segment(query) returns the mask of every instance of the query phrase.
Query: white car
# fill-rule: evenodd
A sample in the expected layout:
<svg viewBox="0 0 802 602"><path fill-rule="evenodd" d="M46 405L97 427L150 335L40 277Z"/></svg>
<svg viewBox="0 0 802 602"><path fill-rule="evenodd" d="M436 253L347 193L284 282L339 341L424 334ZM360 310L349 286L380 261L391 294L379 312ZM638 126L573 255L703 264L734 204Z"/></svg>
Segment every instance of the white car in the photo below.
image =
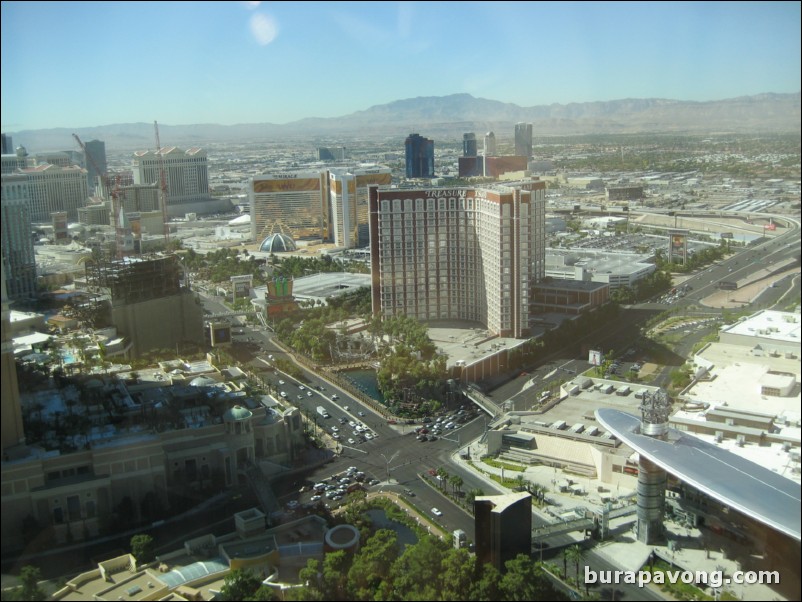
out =
<svg viewBox="0 0 802 602"><path fill-rule="evenodd" d="M444 514L437 508L432 508L432 514L438 517L440 517Z"/></svg>
<svg viewBox="0 0 802 602"><path fill-rule="evenodd" d="M279 385L284 385L285 383L285 381L281 380L279 380Z"/></svg>
<svg viewBox="0 0 802 602"><path fill-rule="evenodd" d="M353 438L349 438L347 441L347 443L351 445L355 444L355 440Z"/></svg>
<svg viewBox="0 0 802 602"><path fill-rule="evenodd" d="M300 385L298 386L299 390L303 391L306 388L302 385Z"/></svg>

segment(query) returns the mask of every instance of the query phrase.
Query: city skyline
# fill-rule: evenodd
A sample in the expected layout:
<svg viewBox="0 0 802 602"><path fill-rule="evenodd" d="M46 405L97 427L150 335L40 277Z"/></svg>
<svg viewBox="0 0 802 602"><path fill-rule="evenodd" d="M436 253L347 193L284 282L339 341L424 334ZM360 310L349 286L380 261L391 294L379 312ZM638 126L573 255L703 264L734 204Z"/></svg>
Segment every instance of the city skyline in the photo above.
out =
<svg viewBox="0 0 802 602"><path fill-rule="evenodd" d="M209 3L188 12L184 3L106 3L102 12L93 3L2 3L2 130L7 131L153 121L168 124L217 123L286 123L309 117L336 117L403 98L467 93L526 106L641 98L705 101L771 92L792 93L800 90L800 7L798 3L520 3L512 4L468 3L456 11L446 3L380 3L367 10L354 3ZM77 79L75 64L83 66Z"/></svg>

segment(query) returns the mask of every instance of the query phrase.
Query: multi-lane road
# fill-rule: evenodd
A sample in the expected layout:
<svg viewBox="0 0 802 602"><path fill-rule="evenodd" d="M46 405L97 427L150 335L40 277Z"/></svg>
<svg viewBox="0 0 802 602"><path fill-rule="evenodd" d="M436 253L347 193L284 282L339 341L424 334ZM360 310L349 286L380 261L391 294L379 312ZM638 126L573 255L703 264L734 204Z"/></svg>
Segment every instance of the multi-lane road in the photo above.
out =
<svg viewBox="0 0 802 602"><path fill-rule="evenodd" d="M293 404L303 409L338 452L332 462L310 471L302 481L307 485L331 480L332 475L344 473L351 466L366 474L365 481L367 489L391 490L406 496L418 509L450 531L461 529L474 540L474 524L471 516L420 476L443 467L449 474L461 476L463 492L480 489L487 494L503 492L497 485L454 461L454 454L482 435L487 427L487 419L483 414L475 415L469 422L457 425L433 441L418 441L412 424L390 424L382 417L321 376L299 365L302 376L300 381L277 372L274 381L284 381L279 387ZM796 229L738 254L698 273L687 280L688 290L684 297L675 301L674 307L689 307L715 291L722 280L742 280L759 271L793 258L798 260L800 232ZM576 374L587 366L586 362L568 356L565 360L554 358L531 374L524 374L492 392L493 397L502 400L512 398L531 377L543 380ZM266 329L243 326L243 333L235 336L235 340L250 340L261 350L257 355L263 363L273 365L270 356L292 360L283 350L272 342L272 333ZM787 278L758 298L762 307L775 302L793 287L799 288L799 278ZM656 593L634 587L617 586L616 599L661 599ZM593 334L600 343L620 345L622 333L613 323ZM294 486L283 493L282 502L306 502L315 492L303 492ZM588 549L585 562L599 570L614 570L607 560ZM560 548L574 542L568 535L550 538L546 557L554 555ZM669 306L652 303L630 308L645 318ZM206 298L203 305L212 313L223 313L227 309L213 298ZM373 437L360 441L349 422L362 425ZM318 406L325 407L331 418L325 419L315 411ZM331 437L335 425L340 436L337 446ZM539 526L546 522L535 514L534 525ZM610 596L612 592L597 590L602 597ZM639 321L627 320L636 329ZM432 513L433 507L440 510L439 517Z"/></svg>

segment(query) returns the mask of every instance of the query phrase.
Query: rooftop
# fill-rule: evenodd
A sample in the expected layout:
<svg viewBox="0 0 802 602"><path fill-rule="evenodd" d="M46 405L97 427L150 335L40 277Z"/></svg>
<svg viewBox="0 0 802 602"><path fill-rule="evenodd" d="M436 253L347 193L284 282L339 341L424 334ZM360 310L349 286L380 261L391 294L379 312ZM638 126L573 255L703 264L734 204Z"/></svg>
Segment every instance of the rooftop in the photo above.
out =
<svg viewBox="0 0 802 602"><path fill-rule="evenodd" d="M448 357L448 366L452 366L461 361L466 365L479 361L503 348L510 349L525 342L521 339L497 337L493 335L480 324L475 322L461 321L431 321L427 323L429 337L440 352L445 353Z"/></svg>
<svg viewBox="0 0 802 602"><path fill-rule="evenodd" d="M523 499L531 498L531 495L527 492L519 492L517 493L512 493L499 495L483 496L476 496L475 501L479 502L488 501L493 504L492 512L497 513L503 512L511 506Z"/></svg>
<svg viewBox="0 0 802 602"><path fill-rule="evenodd" d="M765 354L755 354L753 348L747 346L727 343L712 343L701 350L694 359L697 366L707 367L712 378L698 381L683 392L682 396L689 401L771 414L775 416L783 416L793 423L802 419L802 398L798 385L790 397L769 396L762 393L761 382L770 372L794 374L800 381L800 360L781 356L775 357Z"/></svg>
<svg viewBox="0 0 802 602"><path fill-rule="evenodd" d="M802 499L799 485L753 462L744 459L726 450L671 428L666 441L640 434L640 419L636 416L612 409L600 409L595 412L599 422L630 447L662 468L715 499L799 541L802 537Z"/></svg>
<svg viewBox="0 0 802 602"><path fill-rule="evenodd" d="M800 315L796 313L768 310L764 310L732 325L722 329L722 333L768 338L779 341L800 343Z"/></svg>

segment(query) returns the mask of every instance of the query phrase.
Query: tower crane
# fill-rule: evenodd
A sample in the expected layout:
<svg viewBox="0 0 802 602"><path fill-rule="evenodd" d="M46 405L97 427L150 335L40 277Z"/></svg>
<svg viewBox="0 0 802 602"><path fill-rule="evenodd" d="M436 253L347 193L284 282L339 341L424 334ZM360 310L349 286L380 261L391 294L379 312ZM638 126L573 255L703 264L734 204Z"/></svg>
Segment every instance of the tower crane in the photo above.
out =
<svg viewBox="0 0 802 602"><path fill-rule="evenodd" d="M158 160L159 170L160 200L161 204L164 229L164 238L165 244L169 243L170 235L169 225L167 217L167 207L168 193L167 182L159 134L158 123L154 119L154 125L156 144L156 152Z"/></svg>

